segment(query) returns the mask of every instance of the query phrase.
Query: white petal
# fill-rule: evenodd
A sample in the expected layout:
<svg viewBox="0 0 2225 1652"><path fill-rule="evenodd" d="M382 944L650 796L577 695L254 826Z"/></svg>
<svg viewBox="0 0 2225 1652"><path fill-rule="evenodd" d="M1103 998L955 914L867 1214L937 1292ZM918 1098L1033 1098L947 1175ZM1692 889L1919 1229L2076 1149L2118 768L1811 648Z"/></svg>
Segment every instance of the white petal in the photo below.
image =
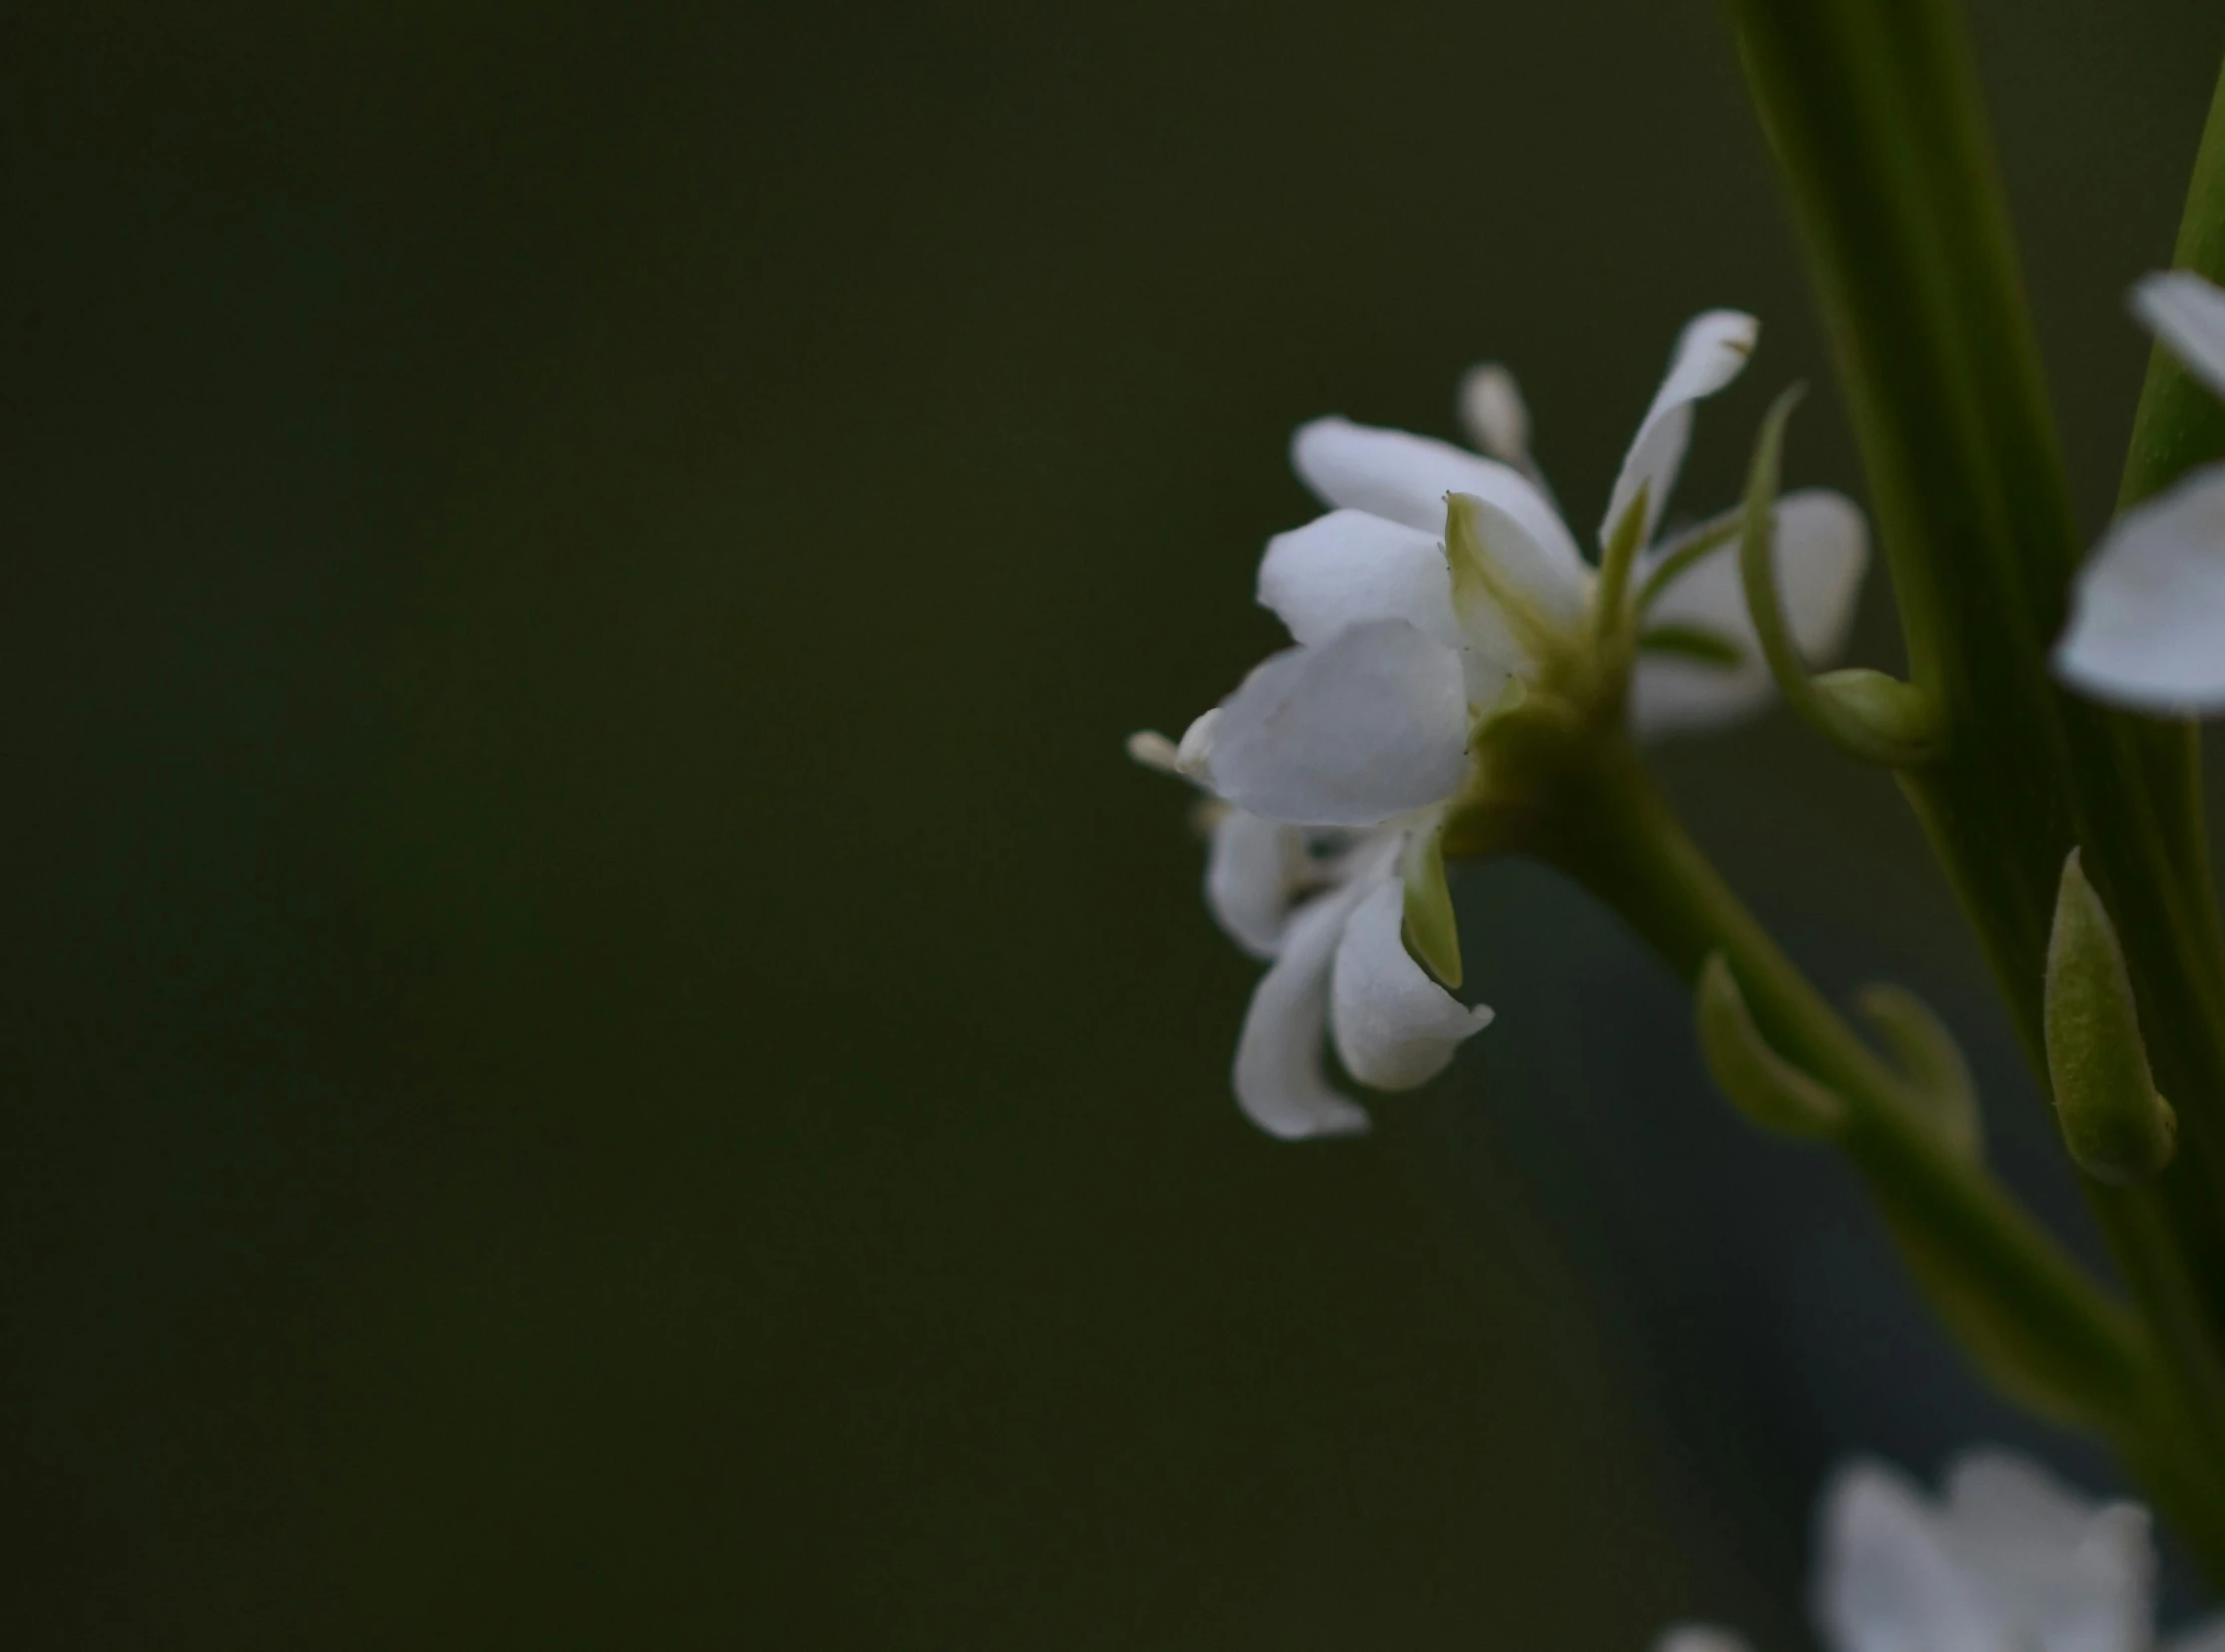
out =
<svg viewBox="0 0 2225 1652"><path fill-rule="evenodd" d="M1205 711L1195 718L1185 730L1175 751L1173 762L1174 772L1201 785L1208 785L1214 732L1220 716L1220 708L1216 706Z"/></svg>
<svg viewBox="0 0 2225 1652"><path fill-rule="evenodd" d="M1366 1131L1367 1114L1331 1086L1325 1074L1324 1051L1331 962L1344 922L1362 890L1342 887L1318 897L1294 913L1283 936L1280 952L1257 985L1244 1018L1233 1068L1233 1086L1240 1109L1261 1129L1283 1140Z"/></svg>
<svg viewBox="0 0 2225 1652"><path fill-rule="evenodd" d="M1938 1523L1915 1487L1897 1474L1874 1463L1857 1462L1838 1471L1824 1498L1816 1610L1825 1641L1837 1652L1992 1652L2012 1646L2007 1625L1965 1576Z"/></svg>
<svg viewBox="0 0 2225 1652"><path fill-rule="evenodd" d="M1446 646L1459 646L1459 630L1453 615L1450 578L1440 533L1423 532L1356 509L1339 509L1271 539L1258 574L1257 600L1279 616L1299 643L1322 644L1347 625L1371 619L1402 618Z"/></svg>
<svg viewBox="0 0 2225 1652"><path fill-rule="evenodd" d="M2135 316L2149 327L2185 366L2214 393L2225 397L2225 292L2192 272L2177 271L2150 275L2134 286L2131 303Z"/></svg>
<svg viewBox="0 0 2225 1652"><path fill-rule="evenodd" d="M1488 1007L1465 1008L1441 987L1411 958L1402 939L1403 891L1397 876L1386 873L1347 920L1333 959L1331 1025L1338 1053L1353 1077L1377 1090L1407 1090L1425 1083L1448 1065L1460 1043L1489 1024L1494 1014Z"/></svg>
<svg viewBox="0 0 2225 1652"><path fill-rule="evenodd" d="M1228 807L1214 823L1210 837L1205 878L1206 903L1217 923L1244 951L1262 960L1275 956L1292 902L1305 866L1295 829L1259 817L1239 808Z"/></svg>
<svg viewBox="0 0 2225 1652"><path fill-rule="evenodd" d="M1647 516L1638 543L1650 543L1684 459L1692 421L1692 404L1723 389L1740 374L1757 344L1759 324L1752 316L1728 310L1706 312L1689 323L1681 335L1669 371L1626 455L1600 534L1603 545L1642 484L1648 488Z"/></svg>
<svg viewBox="0 0 2225 1652"><path fill-rule="evenodd" d="M2066 682L2095 699L2162 711L2225 710L2225 464L2197 470L2170 490L2119 517L2081 569L2073 588L2071 620L2054 654L2054 671Z"/></svg>
<svg viewBox="0 0 2225 1652"><path fill-rule="evenodd" d="M1654 1643L1653 1652L1749 1652L1748 1642L1734 1632L1716 1625L1694 1624L1679 1624L1665 1631Z"/></svg>
<svg viewBox="0 0 2225 1652"><path fill-rule="evenodd" d="M1348 627L1320 646L1285 649L1256 668L1224 704L1212 732L1211 778L1220 796L1254 813L1294 824L1365 827L1444 799L1457 790L1467 776L1467 703L1460 656L1401 619L1385 619Z"/></svg>
<svg viewBox="0 0 2225 1652"><path fill-rule="evenodd" d="M1301 478L1329 505L1363 510L1442 537L1445 493L1462 492L1487 500L1518 523L1569 590L1581 588L1585 564L1574 539L1551 504L1530 481L1510 466L1446 443L1396 430L1360 425L1337 416L1304 424L1292 439L1292 464Z"/></svg>
<svg viewBox="0 0 2225 1652"><path fill-rule="evenodd" d="M1998 1614L2016 1625L2018 1644L2043 1652L2147 1652L2152 1633L2154 1557L2145 1510L2126 1503L2095 1505L2071 1492L2034 1464L2002 1450L1982 1450L1959 1457L1946 1476L1943 1526L1967 1573L1991 1599Z"/></svg>
<svg viewBox="0 0 2225 1652"><path fill-rule="evenodd" d="M1530 417L1513 373L1497 363L1485 363L1470 369L1463 379L1457 397L1463 430L1480 451L1527 472L1530 465Z"/></svg>
<svg viewBox="0 0 2225 1652"><path fill-rule="evenodd" d="M1775 689L1748 613L1735 543L1708 556L1677 578L1657 599L1648 616L1649 624L1695 624L1735 642L1745 657L1735 670L1668 655L1643 655L1634 676L1631 709L1634 729L1643 737L1723 725L1766 706ZM1781 592L1792 631L1811 667L1826 666L1844 648L1868 557L1867 530L1860 510L1844 496L1823 489L1786 494L1778 500L1775 549Z"/></svg>

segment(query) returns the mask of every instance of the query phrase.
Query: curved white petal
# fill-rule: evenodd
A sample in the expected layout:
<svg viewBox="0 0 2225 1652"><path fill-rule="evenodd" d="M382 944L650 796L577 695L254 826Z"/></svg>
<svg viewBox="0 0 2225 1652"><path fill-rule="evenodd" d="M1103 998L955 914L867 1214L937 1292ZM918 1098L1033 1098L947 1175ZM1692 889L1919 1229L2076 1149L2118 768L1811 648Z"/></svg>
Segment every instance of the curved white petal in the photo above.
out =
<svg viewBox="0 0 2225 1652"><path fill-rule="evenodd" d="M1691 624L1723 636L1742 649L1742 663L1732 670L1667 655L1643 654L1633 678L1631 717L1641 738L1723 725L1767 705L1774 688L1747 608L1734 544L1697 562L1662 592L1648 615L1649 624ZM1828 664L1844 648L1869 552L1864 516L1851 500L1829 490L1805 490L1779 498L1775 549L1781 592L1792 631L1811 667Z"/></svg>
<svg viewBox="0 0 2225 1652"><path fill-rule="evenodd" d="M2117 519L2080 571L2073 589L2071 620L2054 653L2056 674L2095 699L2162 711L2225 709L2225 464L2203 467L2169 490Z"/></svg>
<svg viewBox="0 0 2225 1652"><path fill-rule="evenodd" d="M1233 1067L1233 1088L1240 1108L1255 1125L1280 1139L1361 1133L1369 1127L1366 1113L1328 1083L1324 1059L1331 962L1346 919L1363 889L1339 888L1314 899L1291 916L1277 956L1256 986L1242 1025Z"/></svg>
<svg viewBox="0 0 2225 1652"><path fill-rule="evenodd" d="M2225 291L2189 271L2154 273L2135 284L2130 303L2136 317L2151 329L2192 374L2216 394L2225 397Z"/></svg>
<svg viewBox="0 0 2225 1652"><path fill-rule="evenodd" d="M1227 800L1264 817L1296 824L1365 827L1444 799L1458 789L1467 774L1467 705L1461 657L1402 619L1384 619L1347 627L1320 646L1285 649L1257 667L1223 705L1212 731L1210 769L1213 788Z"/></svg>
<svg viewBox="0 0 2225 1652"><path fill-rule="evenodd" d="M2002 1450L1965 1453L1950 1467L1945 1482L1943 1524L1966 1573L1991 1601L1995 1612L2017 1630L2016 1643L2039 1652L2146 1652L2152 1639L2154 1559L2146 1512L2131 1503L2093 1504L2071 1492L2035 1465Z"/></svg>
<svg viewBox="0 0 2225 1652"><path fill-rule="evenodd" d="M1407 1090L1425 1083L1448 1065L1460 1043L1489 1024L1494 1014L1487 1006L1464 1007L1426 974L1409 954L1402 938L1403 890L1398 878L1386 872L1346 920L1334 957L1331 997L1331 1028L1340 1058L1356 1080L1380 1090Z"/></svg>
<svg viewBox="0 0 2225 1652"><path fill-rule="evenodd" d="M1296 830L1230 806L1219 815L1211 830L1205 875L1205 894L1208 908L1223 931L1252 957L1272 959L1278 948L1293 898L1305 868Z"/></svg>
<svg viewBox="0 0 2225 1652"><path fill-rule="evenodd" d="M1515 520L1567 588L1580 590L1585 565L1575 541L1551 504L1528 479L1510 466L1444 442L1395 430L1361 425L1340 417L1325 417L1302 425L1292 439L1291 460L1299 476L1329 505L1363 510L1441 537L1444 529L1444 494L1459 491L1484 499Z"/></svg>
<svg viewBox="0 0 2225 1652"><path fill-rule="evenodd" d="M1690 436L1692 404L1721 390L1740 374L1756 346L1760 324L1754 317L1732 310L1704 312L1687 325L1680 337L1669 370L1626 454L1599 534L1603 545L1642 485L1648 488L1647 513L1639 544L1650 543L1681 467Z"/></svg>
<svg viewBox="0 0 2225 1652"><path fill-rule="evenodd" d="M1400 617L1445 646L1459 646L1459 630L1453 615L1450 577L1440 533L1424 532L1357 509L1338 509L1270 539L1257 579L1257 600L1279 616L1299 643L1322 644L1347 625L1371 619Z"/></svg>
<svg viewBox="0 0 2225 1652"><path fill-rule="evenodd" d="M1815 1610L1827 1644L1836 1652L1949 1652L2015 1646L2009 1627L1982 1592L1967 1578L1940 1525L1916 1488L1897 1473L1871 1462L1856 1462L1839 1471L1825 1494Z"/></svg>

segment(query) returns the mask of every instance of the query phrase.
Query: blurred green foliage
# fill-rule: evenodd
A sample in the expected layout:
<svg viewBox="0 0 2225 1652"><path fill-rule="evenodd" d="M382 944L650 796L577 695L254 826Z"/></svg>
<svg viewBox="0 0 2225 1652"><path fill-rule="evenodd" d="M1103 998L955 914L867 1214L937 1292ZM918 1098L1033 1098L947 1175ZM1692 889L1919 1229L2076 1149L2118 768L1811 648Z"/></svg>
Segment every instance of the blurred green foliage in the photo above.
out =
<svg viewBox="0 0 2225 1652"><path fill-rule="evenodd" d="M1692 1477L1637 1335L1586 1252L1588 1183L1532 1175L1523 1074L1600 1026L1554 995L1618 942L1598 924L1527 937L1513 919L1566 911L1526 883L1462 885L1505 1017L1430 1095L1384 1105L1369 1145L1283 1149L1239 1123L1224 1070L1253 970L1206 925L1175 789L1122 763L1119 736L1208 704L1274 636L1247 598L1258 544L1308 512L1280 444L1318 412L1446 431L1457 371L1494 355L1526 375L1544 461L1584 526L1685 315L1743 304L1769 324L1757 374L1706 425L1688 503L1725 502L1766 394L1827 367L1718 18L1705 4L1057 5L127 5L101 0L16 17L5 56L7 715L7 1458L22 1510L0 1625L8 1646L1640 1647L1667 1616L1710 1612L1791 1637L1800 1536L1730 1478ZM2165 251L2219 41L2202 6L1987 3L1979 26L2084 499L2101 509L2143 357L2117 294ZM1745 885L1797 928L1966 987L1975 977L1891 797L1779 721L1668 764ZM1646 1020L1607 1039L1618 1059L1698 1085L1680 1003L1625 957ZM1843 422L1822 397L1788 461L1795 480L1854 482ZM1879 590L1860 657L1890 663ZM1817 876L1821 856L1869 862L1866 882Z"/></svg>

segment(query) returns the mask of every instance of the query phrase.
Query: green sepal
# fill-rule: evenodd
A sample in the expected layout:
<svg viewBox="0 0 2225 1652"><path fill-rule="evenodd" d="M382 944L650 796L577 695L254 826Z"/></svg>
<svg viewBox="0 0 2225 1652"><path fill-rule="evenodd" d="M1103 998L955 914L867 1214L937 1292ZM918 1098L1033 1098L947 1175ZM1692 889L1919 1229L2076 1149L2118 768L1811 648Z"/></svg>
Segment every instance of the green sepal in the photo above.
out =
<svg viewBox="0 0 2225 1652"><path fill-rule="evenodd" d="M1869 669L1845 669L1812 678L1784 616L1774 551L1776 509L1785 425L1806 389L1796 384L1780 396L1763 420L1749 472L1740 542L1740 569L1749 612L1768 665L1789 705L1842 750L1861 759L1893 767L1910 767L1934 761L1943 751L1943 718L1934 698L1921 689Z"/></svg>
<svg viewBox="0 0 2225 1652"><path fill-rule="evenodd" d="M1878 1035L1892 1057L1908 1094L1920 1105L1924 1117L1947 1146L1959 1156L1974 1162L1982 1156L1982 1124L1975 1090L1966 1062L1950 1032L1919 999L1905 990L1885 983L1860 988L1854 1004Z"/></svg>
<svg viewBox="0 0 2225 1652"><path fill-rule="evenodd" d="M1446 549L1456 612L1464 619L1480 606L1500 618L1531 657L1542 657L1565 644L1559 629L1526 591L1507 576L1491 545L1495 536L1520 530L1495 507L1469 494L1447 493Z"/></svg>
<svg viewBox="0 0 2225 1652"><path fill-rule="evenodd" d="M1725 670L1734 670L1744 663L1747 655L1737 641L1711 628L1691 623L1669 622L1648 627L1640 633L1639 646L1642 652L1676 658Z"/></svg>
<svg viewBox="0 0 2225 1652"><path fill-rule="evenodd" d="M1771 1048L1752 1018L1743 995L1723 954L1710 953L1701 971L1697 991L1698 1029L1703 1056L1718 1087L1752 1122L1773 1131L1805 1138L1829 1138L1845 1124L1848 1110L1840 1097L1789 1063Z"/></svg>
<svg viewBox="0 0 2225 1652"><path fill-rule="evenodd" d="M1403 888L1403 937L1410 953L1447 989L1458 989L1462 983L1463 971L1456 920L1446 874L1441 833L1436 827L1411 834L1400 859Z"/></svg>
<svg viewBox="0 0 2225 1652"><path fill-rule="evenodd" d="M2083 873L2080 852L2073 848L2063 865L2048 953L2043 1008L2046 1056L2058 1119L2072 1160L2089 1176L2122 1187L2151 1181L2170 1161L2176 1149L2177 1123L2173 1109L2156 1091L2138 1021L2136 1000L2116 930L2100 897Z"/></svg>
<svg viewBox="0 0 2225 1652"><path fill-rule="evenodd" d="M1604 644L1619 634L1625 622L1624 612L1630 577L1637 562L1649 510L1650 482L1642 482L1613 526L1603 550L1595 592L1594 635Z"/></svg>

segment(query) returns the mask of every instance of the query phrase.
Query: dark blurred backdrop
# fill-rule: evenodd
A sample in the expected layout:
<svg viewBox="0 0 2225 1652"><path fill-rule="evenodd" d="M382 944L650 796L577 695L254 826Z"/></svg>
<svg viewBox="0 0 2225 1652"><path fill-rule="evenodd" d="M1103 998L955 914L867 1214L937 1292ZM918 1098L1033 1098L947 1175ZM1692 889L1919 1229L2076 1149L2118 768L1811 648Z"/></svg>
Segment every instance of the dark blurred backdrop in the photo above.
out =
<svg viewBox="0 0 2225 1652"><path fill-rule="evenodd" d="M1807 1501L1833 1455L1865 1444L1920 1467L1981 1432L2024 1438L2091 1480L2103 1467L1995 1410L1916 1312L1832 1163L1747 1134L1706 1092L1675 991L1601 914L1526 867L1462 874L1463 928L1499 1021L1429 1093L1385 1102L1369 1142L1285 1148L1239 1122L1224 1072L1253 971L1206 923L1178 792L1119 757L1130 727L1178 727L1275 639L1248 592L1260 542L1310 509L1283 465L1287 430L1323 411L1447 433L1457 372L1492 355L1525 374L1546 466L1587 526L1684 317L1722 303L1767 319L1756 372L1707 415L1686 503L1727 501L1766 397L1829 368L1720 17L1703 1L970 5L80 4L0 24L5 186L0 712L6 725L4 1453L13 1524L0 1641L11 1647L1641 1648L1672 1615L1720 1615L1797 1646ZM2099 522L2144 354L2119 295L2165 255L2224 29L2200 0L1985 0L1975 20L2081 497ZM1966 1032L2009 1171L2075 1226L2045 1126L1890 787L1824 754L1782 719L1662 756L1701 833L1830 987L1887 973L1926 991ZM1803 414L1792 473L1858 485L1831 397ZM1888 601L1872 585L1859 655L1889 664Z"/></svg>

